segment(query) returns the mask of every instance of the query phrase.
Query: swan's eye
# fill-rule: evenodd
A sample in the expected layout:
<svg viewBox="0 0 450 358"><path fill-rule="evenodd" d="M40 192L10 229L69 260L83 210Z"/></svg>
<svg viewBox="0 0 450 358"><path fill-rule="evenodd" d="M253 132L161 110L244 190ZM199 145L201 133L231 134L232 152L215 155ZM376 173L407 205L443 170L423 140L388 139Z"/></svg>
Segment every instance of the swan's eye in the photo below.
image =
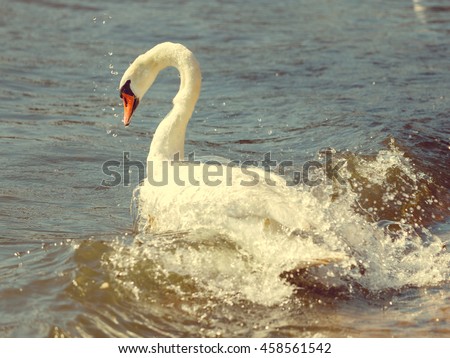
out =
<svg viewBox="0 0 450 358"><path fill-rule="evenodd" d="M122 97L123 94L134 96L134 94L132 90L131 89L131 80L127 80L124 85L120 88L120 96Z"/></svg>

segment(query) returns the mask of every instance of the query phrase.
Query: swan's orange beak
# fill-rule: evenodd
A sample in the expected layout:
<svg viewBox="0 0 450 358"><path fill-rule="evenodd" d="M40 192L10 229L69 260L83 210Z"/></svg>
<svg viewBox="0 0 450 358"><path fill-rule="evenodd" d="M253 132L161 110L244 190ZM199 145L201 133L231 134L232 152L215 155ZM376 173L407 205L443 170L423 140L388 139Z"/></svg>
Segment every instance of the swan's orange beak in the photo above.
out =
<svg viewBox="0 0 450 358"><path fill-rule="evenodd" d="M124 110L124 115L123 122L126 127L130 124L132 115L137 107L139 103L139 99L133 95L128 94L124 93L120 93L123 100Z"/></svg>

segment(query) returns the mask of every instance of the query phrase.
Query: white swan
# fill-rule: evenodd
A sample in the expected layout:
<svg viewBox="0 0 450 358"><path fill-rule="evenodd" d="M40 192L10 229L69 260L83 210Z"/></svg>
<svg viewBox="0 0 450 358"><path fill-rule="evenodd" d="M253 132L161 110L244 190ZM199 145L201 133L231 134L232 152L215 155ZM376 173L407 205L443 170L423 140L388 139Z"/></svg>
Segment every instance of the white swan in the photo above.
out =
<svg viewBox="0 0 450 358"><path fill-rule="evenodd" d="M169 66L177 67L180 75L180 88L173 100L173 107L169 114L162 120L154 134L147 160L147 179L139 189L139 207L141 211L141 218L145 217L145 229L158 232L177 230L211 229L227 235L256 236L260 233L275 232L291 233L296 230L304 231L310 228L310 217L304 213L317 206L317 200L311 195L300 195L294 188L287 186L284 179L274 174L270 174L271 183L264 179L268 174L261 169L252 167L251 174L239 167L221 166L217 163L187 164L178 165L174 158L184 158L184 147L186 127L194 110L201 89L201 73L199 65L192 52L180 44L162 43L136 58L124 74L120 82L120 93L124 106L124 123L127 127L136 108L160 71Z"/></svg>

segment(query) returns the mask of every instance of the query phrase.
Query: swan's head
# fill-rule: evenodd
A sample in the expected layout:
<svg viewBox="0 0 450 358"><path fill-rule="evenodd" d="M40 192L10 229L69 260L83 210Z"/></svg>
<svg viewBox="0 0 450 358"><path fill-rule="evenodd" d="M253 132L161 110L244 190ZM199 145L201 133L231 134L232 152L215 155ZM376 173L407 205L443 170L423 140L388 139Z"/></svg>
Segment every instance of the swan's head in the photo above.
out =
<svg viewBox="0 0 450 358"><path fill-rule="evenodd" d="M124 117L123 121L125 126L129 125L133 114L143 96L152 85L159 71L159 69L154 65L154 61L144 54L138 57L129 67L125 72L120 82L120 97L122 98L124 107Z"/></svg>

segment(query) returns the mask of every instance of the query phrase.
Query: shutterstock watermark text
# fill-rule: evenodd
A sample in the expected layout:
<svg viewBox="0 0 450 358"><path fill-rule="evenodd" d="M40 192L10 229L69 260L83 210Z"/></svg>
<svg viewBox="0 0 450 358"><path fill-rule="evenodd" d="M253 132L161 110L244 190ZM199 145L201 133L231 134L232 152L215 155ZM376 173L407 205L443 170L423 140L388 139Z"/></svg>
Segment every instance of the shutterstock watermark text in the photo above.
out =
<svg viewBox="0 0 450 358"><path fill-rule="evenodd" d="M131 173L137 170L137 183L146 180L153 186L165 186L171 183L181 186L230 186L234 185L247 186L254 186L263 182L267 185L274 186L280 183L281 177L288 186L304 185L315 186L323 184L337 183L345 186L345 180L341 175L340 171L345 164L344 160L334 161L332 150L323 150L324 161L313 160L307 161L300 165L290 160L277 161L272 156L271 152L267 152L260 159L232 160L223 162L218 160L207 160L203 161L197 160L194 152L189 153L187 159L181 159L177 153L172 160L160 162L148 161L145 165L142 161L131 160L130 152L123 152L122 160L107 160L102 165L102 173L108 177L102 180L101 186L130 186L133 182ZM145 170L147 166L147 177L145 177Z"/></svg>

